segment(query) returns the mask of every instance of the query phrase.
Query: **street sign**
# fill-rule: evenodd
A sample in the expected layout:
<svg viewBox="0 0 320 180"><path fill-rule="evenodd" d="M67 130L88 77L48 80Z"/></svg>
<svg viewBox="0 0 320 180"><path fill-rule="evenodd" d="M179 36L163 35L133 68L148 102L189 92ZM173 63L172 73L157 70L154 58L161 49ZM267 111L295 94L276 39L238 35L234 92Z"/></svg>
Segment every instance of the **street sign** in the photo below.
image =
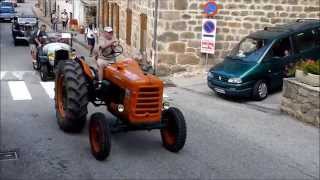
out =
<svg viewBox="0 0 320 180"><path fill-rule="evenodd" d="M219 8L215 1L211 1L207 2L204 6L204 12L207 17L212 17L217 14Z"/></svg>
<svg viewBox="0 0 320 180"><path fill-rule="evenodd" d="M210 54L214 54L215 50L216 31L216 24L217 24L215 19L203 19L202 26L202 31L201 48L201 52L204 53Z"/></svg>

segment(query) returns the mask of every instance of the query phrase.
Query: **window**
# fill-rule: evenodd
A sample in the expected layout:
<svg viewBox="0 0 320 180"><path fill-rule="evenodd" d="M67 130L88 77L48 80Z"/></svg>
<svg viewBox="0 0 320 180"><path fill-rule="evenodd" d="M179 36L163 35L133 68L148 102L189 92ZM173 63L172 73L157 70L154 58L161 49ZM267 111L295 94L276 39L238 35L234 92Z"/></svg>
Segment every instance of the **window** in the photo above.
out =
<svg viewBox="0 0 320 180"><path fill-rule="evenodd" d="M318 47L320 47L320 27L317 28L312 31L315 31L316 36L315 37L315 45Z"/></svg>
<svg viewBox="0 0 320 180"><path fill-rule="evenodd" d="M101 20L100 20L103 27L107 26L106 25L105 20L106 22L106 16L107 6L106 5L107 1L104 0L102 1L101 14L102 12L101 16Z"/></svg>
<svg viewBox="0 0 320 180"><path fill-rule="evenodd" d="M114 20L114 3L111 3L110 6L110 12L111 10L110 14L111 15L110 18L109 24L110 22L109 26L113 26L114 22L113 18Z"/></svg>
<svg viewBox="0 0 320 180"><path fill-rule="evenodd" d="M295 47L297 51L298 52L302 52L310 49L314 47L315 47L315 43L316 31L310 30L294 35L294 39Z"/></svg>
<svg viewBox="0 0 320 180"><path fill-rule="evenodd" d="M290 38L288 37L289 38L284 38L276 41L271 48L265 58L265 59L269 59L274 57L278 58L282 58L290 56L293 54L293 50L290 42Z"/></svg>
<svg viewBox="0 0 320 180"><path fill-rule="evenodd" d="M126 41L127 45L131 45L131 41L132 27L132 11L131 9L127 9L127 16L126 21L127 19L126 24Z"/></svg>
<svg viewBox="0 0 320 180"><path fill-rule="evenodd" d="M141 14L140 17L140 50L141 52L145 52L146 51L147 37L147 15L145 14Z"/></svg>
<svg viewBox="0 0 320 180"><path fill-rule="evenodd" d="M104 3L104 26L109 26L110 25L109 20L109 2L108 1L104 1L105 5Z"/></svg>

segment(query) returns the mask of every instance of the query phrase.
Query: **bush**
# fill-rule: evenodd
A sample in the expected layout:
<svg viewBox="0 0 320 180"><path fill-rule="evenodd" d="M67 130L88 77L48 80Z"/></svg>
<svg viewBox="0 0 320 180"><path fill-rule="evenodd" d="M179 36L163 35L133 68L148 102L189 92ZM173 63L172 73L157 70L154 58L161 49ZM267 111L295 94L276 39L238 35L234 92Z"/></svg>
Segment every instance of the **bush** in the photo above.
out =
<svg viewBox="0 0 320 180"><path fill-rule="evenodd" d="M302 70L305 74L309 73L317 75L320 75L320 59L315 61L313 60L308 60L299 62L296 66L296 69Z"/></svg>

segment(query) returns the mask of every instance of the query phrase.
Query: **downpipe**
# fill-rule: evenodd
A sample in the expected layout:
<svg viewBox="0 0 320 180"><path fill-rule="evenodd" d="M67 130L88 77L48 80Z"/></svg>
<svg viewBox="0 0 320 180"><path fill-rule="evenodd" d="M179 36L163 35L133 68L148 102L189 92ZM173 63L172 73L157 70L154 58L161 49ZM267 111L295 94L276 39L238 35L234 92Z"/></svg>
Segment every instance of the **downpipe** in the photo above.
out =
<svg viewBox="0 0 320 180"><path fill-rule="evenodd" d="M157 41L158 33L157 35L158 31L157 29L158 25L158 14L159 0L155 0L155 7L154 16L155 20L154 21L154 33L153 37L154 41L153 43L154 55L154 70L153 74L156 75L157 73L158 56L158 52Z"/></svg>

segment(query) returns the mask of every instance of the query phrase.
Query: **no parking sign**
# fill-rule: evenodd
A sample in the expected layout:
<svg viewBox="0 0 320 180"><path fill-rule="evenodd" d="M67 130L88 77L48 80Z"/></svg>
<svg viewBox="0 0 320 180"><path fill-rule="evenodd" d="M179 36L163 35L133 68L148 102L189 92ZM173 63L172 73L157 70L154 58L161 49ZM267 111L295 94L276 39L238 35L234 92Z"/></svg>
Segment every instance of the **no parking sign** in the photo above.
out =
<svg viewBox="0 0 320 180"><path fill-rule="evenodd" d="M203 19L202 26L202 31L201 48L201 52L204 53L210 54L214 54L215 50L216 32L216 27L217 23L215 19Z"/></svg>

